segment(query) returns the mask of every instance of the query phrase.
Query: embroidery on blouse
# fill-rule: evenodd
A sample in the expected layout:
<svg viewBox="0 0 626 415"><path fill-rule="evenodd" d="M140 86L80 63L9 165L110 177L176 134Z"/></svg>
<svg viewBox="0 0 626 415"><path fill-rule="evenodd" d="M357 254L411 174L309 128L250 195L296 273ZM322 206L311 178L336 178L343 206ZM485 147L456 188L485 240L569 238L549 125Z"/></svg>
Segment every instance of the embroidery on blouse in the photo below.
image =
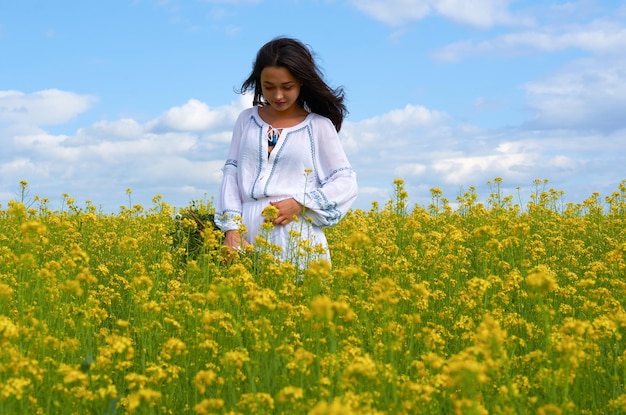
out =
<svg viewBox="0 0 626 415"><path fill-rule="evenodd" d="M345 171L353 171L350 166L342 167L334 170L326 177L320 178L316 155L316 147L311 123L308 123L297 130L287 132L284 137L282 145L276 150L274 159L271 164L269 173L263 189L263 196L269 197L268 191L277 167L283 160L283 152L290 138L292 133L296 133L306 130L306 134L310 147L311 158L313 165L313 173L317 182L322 186L326 184L330 179L338 173ZM319 188L306 193L305 199L311 200L317 206L320 211L324 212L324 216L329 226L338 223L342 215L335 202L331 202ZM258 130L258 156L255 180L250 190L249 196L254 200L259 200L255 195L255 190L260 182L263 172L263 167L268 159L263 156L263 140L267 139L269 146L271 138L269 133L273 130L264 131L264 124L260 124L255 117L251 117ZM276 143L279 138L276 138ZM278 133L281 135L282 131Z"/></svg>
<svg viewBox="0 0 626 415"><path fill-rule="evenodd" d="M307 130L310 137L310 129L308 125L303 126L303 127L293 131L289 131L284 137L283 142L281 146L277 151L276 156L271 166L271 169L263 191L263 194L268 198L268 187L274 174L275 170L277 166L281 161L281 156L286 146L291 135L299 132L305 129Z"/></svg>
<svg viewBox="0 0 626 415"><path fill-rule="evenodd" d="M321 183L324 184L329 181L332 177L341 172L348 171L348 172L352 172L354 170L350 167L343 167L334 170L327 176L321 180Z"/></svg>
<svg viewBox="0 0 626 415"><path fill-rule="evenodd" d="M257 163L256 172L256 176L253 184L250 189L249 195L252 200L258 200L254 195L256 186L261 176L263 164L264 160L263 159L263 126L256 121L258 120L254 117L250 117L258 129Z"/></svg>
<svg viewBox="0 0 626 415"><path fill-rule="evenodd" d="M236 222L235 219L242 216L242 212L240 210L230 209L225 209L217 215L215 215L214 221L224 226L231 222Z"/></svg>
<svg viewBox="0 0 626 415"><path fill-rule="evenodd" d="M320 210L327 213L328 215L326 218L327 222L327 226L331 226L337 224L341 218L341 212L337 208L337 203L329 201L324 193L319 189L307 193L308 197L312 199L316 203Z"/></svg>
<svg viewBox="0 0 626 415"><path fill-rule="evenodd" d="M325 218L327 222L327 226L331 226L338 223L342 216L341 212L337 207L337 203L329 201L324 192L320 188L306 193L305 198L305 202L307 197L314 202L321 211L327 214ZM352 168L347 167L336 169L323 179L319 177L319 169L317 165L316 148L311 129L308 135L310 144L311 154L314 166L314 172L320 186L324 186L336 172L343 170L350 169Z"/></svg>

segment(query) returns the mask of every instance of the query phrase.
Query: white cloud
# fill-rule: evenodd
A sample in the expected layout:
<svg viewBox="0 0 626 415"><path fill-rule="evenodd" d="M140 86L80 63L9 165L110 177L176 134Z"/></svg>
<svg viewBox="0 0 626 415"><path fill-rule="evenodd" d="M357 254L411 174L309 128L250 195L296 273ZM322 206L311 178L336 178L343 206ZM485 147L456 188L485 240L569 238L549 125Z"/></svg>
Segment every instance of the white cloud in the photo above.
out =
<svg viewBox="0 0 626 415"><path fill-rule="evenodd" d="M38 175L47 176L48 172L46 166L41 165L37 163L33 163L29 158L23 157L18 157L8 162L0 164L0 177L7 177L14 176L14 172L19 171L26 171L33 172ZM17 181L14 183L17 184Z"/></svg>
<svg viewBox="0 0 626 415"><path fill-rule="evenodd" d="M171 130L182 131L204 131L231 125L233 124L240 111L251 103L251 97L245 95L234 105L224 106L219 108L211 109L207 104L195 99L191 99L183 105L178 107L174 107L168 110L156 119L149 122L146 127L150 131L167 131Z"/></svg>
<svg viewBox="0 0 626 415"><path fill-rule="evenodd" d="M404 164L397 167L394 171L395 175L399 177L419 176L426 172L427 168L424 164L416 163L410 164Z"/></svg>
<svg viewBox="0 0 626 415"><path fill-rule="evenodd" d="M18 124L42 126L63 124L88 109L95 103L96 99L92 96L63 91L56 89L49 89L28 94L20 91L0 91L0 124Z"/></svg>
<svg viewBox="0 0 626 415"><path fill-rule="evenodd" d="M56 135L38 128L36 124L55 120L70 119L68 115L48 118L49 105L30 104L24 117L4 117L6 125L0 125L4 137L3 151L0 157L0 188L4 190L14 187L22 180L27 180L33 187L47 187L51 183L62 181L66 189L56 188L56 195L40 195L49 198L65 193L80 192L76 200L99 200L115 204L114 193L123 198L125 189L138 186L135 196L149 200L166 189L188 199L190 189L201 189L216 185L221 180L221 170L229 142L234 119L250 98L245 96L229 106L211 109L206 104L192 99L184 105L167 110L160 116L145 123L128 118L110 121L104 120L78 129L74 135ZM1 94L15 104L17 97L29 102L26 94L10 91ZM53 96L64 97L63 103L75 94L59 91Z"/></svg>
<svg viewBox="0 0 626 415"><path fill-rule="evenodd" d="M518 127L505 130L484 130L472 125L459 124L444 114L426 120L437 120L431 123L415 123L412 128L403 128L409 118L385 115L350 124L350 137L369 137L372 129L385 125L385 131L403 131L400 137L391 136L379 142L359 142L358 150L349 155L361 182L369 184L364 197L376 197L383 202L388 200L393 179L397 177L404 179L413 203L428 204L431 196L428 189L435 187L443 189L446 198L452 201L462 187L475 186L482 201L490 194L487 182L497 177L504 178L503 190L517 193L516 186L528 191L534 179L547 179L555 189L565 191L569 200L580 202L596 190L606 195L613 191L624 178L620 165L626 165L626 155L623 151L623 144L626 140L626 129L609 133L580 131L576 129L546 129L526 130ZM423 107L423 114L431 111ZM404 113L403 109L394 114Z"/></svg>
<svg viewBox="0 0 626 415"><path fill-rule="evenodd" d="M457 22L483 28L491 27L499 24L512 25L531 25L533 21L527 18L514 17L510 14L508 9L510 0L488 0L478 1L456 0L438 0L432 2L435 9L441 15Z"/></svg>
<svg viewBox="0 0 626 415"><path fill-rule="evenodd" d="M74 141L78 144L84 144L89 141L112 140L118 141L131 140L145 133L145 127L134 120L129 118L125 118L120 120L110 121L99 121L88 127L82 128L78 130Z"/></svg>
<svg viewBox="0 0 626 415"><path fill-rule="evenodd" d="M430 110L426 107L407 104L403 109L393 110L381 116L374 117L367 122L378 123L385 125L402 125L407 124L408 128L415 126L427 126L436 124L446 119L447 115L444 113L438 111Z"/></svg>
<svg viewBox="0 0 626 415"><path fill-rule="evenodd" d="M527 124L529 128L551 128L592 129L607 131L618 130L626 127L626 60L610 59L606 58L601 60L580 60L561 68L548 78L527 83L523 86L526 91L531 117Z"/></svg>
<svg viewBox="0 0 626 415"><path fill-rule="evenodd" d="M533 155L520 153L514 154L491 154L476 156L470 156L460 155L456 157L439 159L433 163L432 167L435 172L442 178L445 183L460 185L466 183L483 183L496 176L506 176L508 180L512 179L517 181L523 177L519 170L523 171L532 168L536 159Z"/></svg>
<svg viewBox="0 0 626 415"><path fill-rule="evenodd" d="M150 122L148 126L148 130L162 131L172 130L183 131L200 131L209 129L220 121L220 116L219 112L210 109L208 105L195 99L190 99L187 103L181 106L171 108L158 118Z"/></svg>
<svg viewBox="0 0 626 415"><path fill-rule="evenodd" d="M430 204L429 188L443 188L445 197L452 200L461 186L477 186L481 197L486 197L485 182L502 176L505 186L529 187L535 178L548 178L557 189L569 182L576 182L578 200L588 197L592 190L606 194L612 192L623 178L623 166L626 162L623 145L626 140L626 128L609 132L591 132L570 128L488 130L458 122L445 113L417 105L406 106L359 122L347 121L340 135L362 186L356 207L367 208L373 199L383 203L390 199L394 178L404 178L413 203ZM0 188L5 196L23 179L29 181L32 194L53 199L66 192L78 201L91 200L97 204L107 203L106 209L113 210L126 202L125 188L133 188L133 202L148 205L155 194L164 194L165 201L181 207L192 199L216 196L221 178L221 170L229 143L234 116L248 103L243 99L228 106L212 109L199 101L166 110L162 115L145 123L130 119L96 122L69 135L56 135L46 131L26 132L9 136L0 159ZM553 79L535 82L529 89L538 104L548 95L570 96L581 91L580 85L565 78L560 83ZM612 85L618 77L615 71L601 77L603 85ZM197 120L198 114L210 115L214 121L204 124ZM31 121L41 119L38 114L32 113ZM542 110L557 112L556 107ZM618 96L626 96L620 88Z"/></svg>
<svg viewBox="0 0 626 415"><path fill-rule="evenodd" d="M425 0L350 0L353 6L371 17L386 24L393 26L401 25L412 21L419 20L431 13L431 1Z"/></svg>
<svg viewBox="0 0 626 415"><path fill-rule="evenodd" d="M582 25L550 26L513 33L507 33L479 42L465 40L449 44L435 51L433 55L437 60L453 62L472 56L493 54L508 55L515 55L533 52L553 52L568 49L577 49L600 54L622 55L626 47L626 28L623 23L610 20L597 20L588 24Z"/></svg>
<svg viewBox="0 0 626 415"><path fill-rule="evenodd" d="M508 25L531 25L533 20L526 17L514 16L510 14L509 9L510 0L476 0L472 1L462 0L351 0L352 5L359 10L377 20L391 26L400 26L415 21L420 20L429 15L438 15L460 23L483 28L501 24Z"/></svg>
<svg viewBox="0 0 626 415"><path fill-rule="evenodd" d="M431 129L443 124L448 118L447 114L421 106L407 104L404 108L390 111L384 114L355 123L346 121L341 133L345 148L347 152L369 151L373 145L383 145L387 147L392 147L400 145L408 140L414 140L425 129Z"/></svg>
<svg viewBox="0 0 626 415"><path fill-rule="evenodd" d="M456 61L469 56L496 54L508 54L512 55L533 52L551 53L571 49L588 52L590 57L569 62L549 75L525 83L520 87L526 92L527 108L529 115L525 127L531 129L555 128L560 129L599 129L606 132L626 127L626 119L623 114L626 107L626 61L623 56L623 52L626 48L626 27L623 20L616 17L614 16L596 19L584 24L561 24L542 27L535 30L504 34L481 42L463 41L451 44L435 52L435 57L442 60Z"/></svg>

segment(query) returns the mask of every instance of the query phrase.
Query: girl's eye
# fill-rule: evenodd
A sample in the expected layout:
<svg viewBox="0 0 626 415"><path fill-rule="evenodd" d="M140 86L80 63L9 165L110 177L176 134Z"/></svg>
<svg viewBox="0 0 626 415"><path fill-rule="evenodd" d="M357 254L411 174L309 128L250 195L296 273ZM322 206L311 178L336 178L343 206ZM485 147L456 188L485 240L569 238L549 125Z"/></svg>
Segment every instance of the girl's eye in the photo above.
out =
<svg viewBox="0 0 626 415"><path fill-rule="evenodd" d="M263 86L262 89L269 92L269 91L273 91L278 88L277 87L267 85L269 86ZM279 88L283 90L286 91L292 90L294 87L294 85L289 85L287 86L283 86Z"/></svg>

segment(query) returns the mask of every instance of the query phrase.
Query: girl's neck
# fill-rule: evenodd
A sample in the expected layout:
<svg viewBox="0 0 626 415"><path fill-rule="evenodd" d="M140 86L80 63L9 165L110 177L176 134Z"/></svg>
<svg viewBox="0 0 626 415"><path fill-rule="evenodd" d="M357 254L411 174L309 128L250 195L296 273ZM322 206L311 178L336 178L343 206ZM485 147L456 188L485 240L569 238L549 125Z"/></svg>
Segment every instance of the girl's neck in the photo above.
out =
<svg viewBox="0 0 626 415"><path fill-rule="evenodd" d="M309 113L301 107L296 105L284 111L276 111L269 105L258 107L259 116L267 123L276 128L284 128L296 125L303 121Z"/></svg>

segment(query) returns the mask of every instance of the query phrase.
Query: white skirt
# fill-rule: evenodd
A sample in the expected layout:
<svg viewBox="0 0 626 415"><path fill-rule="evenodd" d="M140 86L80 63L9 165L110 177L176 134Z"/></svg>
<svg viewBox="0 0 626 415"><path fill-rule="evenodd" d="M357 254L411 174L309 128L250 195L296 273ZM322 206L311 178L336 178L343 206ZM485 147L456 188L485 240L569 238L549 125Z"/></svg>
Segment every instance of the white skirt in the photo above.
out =
<svg viewBox="0 0 626 415"><path fill-rule="evenodd" d="M247 231L245 238L248 242L256 246L263 245L263 240L281 248L281 260L291 262L298 266L304 266L313 260L323 259L330 262L330 255L326 238L322 229L306 220L304 216L300 215L297 220L290 221L287 225L272 225L267 228L262 227L266 219L262 214L263 210L273 201L279 201L268 198L242 203L242 219ZM261 238L261 244L257 243L257 238Z"/></svg>

